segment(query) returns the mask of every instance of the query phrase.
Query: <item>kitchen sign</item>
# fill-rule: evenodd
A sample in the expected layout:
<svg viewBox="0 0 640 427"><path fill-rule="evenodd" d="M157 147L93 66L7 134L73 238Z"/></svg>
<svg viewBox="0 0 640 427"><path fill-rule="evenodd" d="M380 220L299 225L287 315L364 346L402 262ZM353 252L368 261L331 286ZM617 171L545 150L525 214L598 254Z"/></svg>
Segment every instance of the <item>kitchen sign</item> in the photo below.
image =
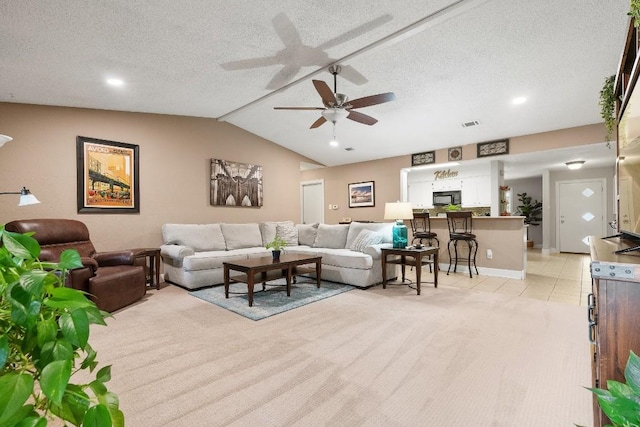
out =
<svg viewBox="0 0 640 427"><path fill-rule="evenodd" d="M440 170L434 171L434 180L439 180L451 178L454 178L458 176L458 171L452 171L450 169L446 170Z"/></svg>

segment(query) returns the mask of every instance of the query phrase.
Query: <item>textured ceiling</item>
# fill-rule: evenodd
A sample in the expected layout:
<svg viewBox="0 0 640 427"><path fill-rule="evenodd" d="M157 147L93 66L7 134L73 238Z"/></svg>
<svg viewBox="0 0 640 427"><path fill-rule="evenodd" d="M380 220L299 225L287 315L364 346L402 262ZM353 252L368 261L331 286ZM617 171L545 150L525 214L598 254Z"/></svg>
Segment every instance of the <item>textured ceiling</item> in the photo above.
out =
<svg viewBox="0 0 640 427"><path fill-rule="evenodd" d="M376 2L356 0L345 2L279 0L270 2L206 0L182 2L159 0L143 2L116 0L97 2L79 1L0 0L0 101L220 118L328 166L338 165L601 122L597 97L605 77L615 73L623 45L629 0L536 0L396 1ZM373 127L346 120L337 123L336 133L341 146L333 148L328 145L333 130L330 122L310 131L309 127L319 116L319 111L275 111L274 106L323 106L310 80L321 79L333 86L327 67L336 62L346 68L338 78L338 91L354 98L391 91L398 97L395 101L358 110L380 120ZM110 76L122 78L126 84L120 88L108 87L103 81ZM527 103L515 107L510 101L517 96L527 97ZM464 129L460 124L478 119L481 125Z"/></svg>

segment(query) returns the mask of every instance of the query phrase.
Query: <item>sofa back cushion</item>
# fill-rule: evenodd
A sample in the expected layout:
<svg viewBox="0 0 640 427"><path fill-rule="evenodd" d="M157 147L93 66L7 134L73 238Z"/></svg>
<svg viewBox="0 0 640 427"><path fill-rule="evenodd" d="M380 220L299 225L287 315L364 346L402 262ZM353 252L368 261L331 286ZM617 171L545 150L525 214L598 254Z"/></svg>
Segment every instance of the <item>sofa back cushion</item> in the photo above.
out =
<svg viewBox="0 0 640 427"><path fill-rule="evenodd" d="M313 224L297 224L296 226L298 229L298 240L300 245L313 246L316 238L317 232L320 223L315 223Z"/></svg>
<svg viewBox="0 0 640 427"><path fill-rule="evenodd" d="M162 227L163 240L164 244L171 244L187 246L192 248L196 251L226 250L225 240L221 229L220 224L164 224Z"/></svg>
<svg viewBox="0 0 640 427"><path fill-rule="evenodd" d="M347 224L330 225L326 224L320 224L318 228L316 238L312 247L338 249L342 249L346 247L347 237L349 230L349 225Z"/></svg>
<svg viewBox="0 0 640 427"><path fill-rule="evenodd" d="M220 224L226 243L226 249L229 250L256 247L262 247L263 243L259 225L257 223L235 224L227 224L223 223Z"/></svg>
<svg viewBox="0 0 640 427"><path fill-rule="evenodd" d="M346 247L349 248L353 243L362 230L368 230L372 231L379 232L383 235L383 239L381 243L392 243L392 230L394 223L365 223L353 222L349 224L349 229L345 248Z"/></svg>
<svg viewBox="0 0 640 427"><path fill-rule="evenodd" d="M272 221L268 221L259 224L260 231L262 236L262 246L265 246L275 238L276 234L276 229L277 225L294 226L293 221L284 221L276 222Z"/></svg>
<svg viewBox="0 0 640 427"><path fill-rule="evenodd" d="M293 225L286 225L278 224L276 227L276 236L280 237L281 239L285 241L287 246L298 246L298 229Z"/></svg>

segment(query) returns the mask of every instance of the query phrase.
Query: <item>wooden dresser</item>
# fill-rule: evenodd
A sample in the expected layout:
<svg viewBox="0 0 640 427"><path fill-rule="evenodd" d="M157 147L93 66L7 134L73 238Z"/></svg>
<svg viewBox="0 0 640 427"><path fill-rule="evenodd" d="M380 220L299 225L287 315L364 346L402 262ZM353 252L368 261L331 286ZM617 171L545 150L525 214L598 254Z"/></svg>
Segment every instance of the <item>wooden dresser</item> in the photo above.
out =
<svg viewBox="0 0 640 427"><path fill-rule="evenodd" d="M591 264L592 292L589 296L588 318L589 324L589 335L591 342L592 374L592 387L606 388L607 380L625 382L624 371L630 350L640 355L640 253L636 252L616 256L615 251L632 245L618 238L604 239L591 236ZM594 396L594 427L598 427L609 424L609 420L601 411L598 403Z"/></svg>

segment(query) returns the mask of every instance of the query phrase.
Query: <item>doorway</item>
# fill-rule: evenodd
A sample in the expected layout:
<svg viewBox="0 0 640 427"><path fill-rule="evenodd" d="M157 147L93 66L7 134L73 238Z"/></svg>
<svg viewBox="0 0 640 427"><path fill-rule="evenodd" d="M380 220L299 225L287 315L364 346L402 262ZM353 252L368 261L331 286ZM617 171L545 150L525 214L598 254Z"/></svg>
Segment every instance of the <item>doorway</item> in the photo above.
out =
<svg viewBox="0 0 640 427"><path fill-rule="evenodd" d="M308 181L301 182L301 223L305 224L324 223L324 179Z"/></svg>
<svg viewBox="0 0 640 427"><path fill-rule="evenodd" d="M590 179L588 180L562 181L557 182L556 191L557 221L556 226L557 244L560 252L583 253L590 253L589 236L604 236L606 232L605 225L606 200L605 193L605 179Z"/></svg>

